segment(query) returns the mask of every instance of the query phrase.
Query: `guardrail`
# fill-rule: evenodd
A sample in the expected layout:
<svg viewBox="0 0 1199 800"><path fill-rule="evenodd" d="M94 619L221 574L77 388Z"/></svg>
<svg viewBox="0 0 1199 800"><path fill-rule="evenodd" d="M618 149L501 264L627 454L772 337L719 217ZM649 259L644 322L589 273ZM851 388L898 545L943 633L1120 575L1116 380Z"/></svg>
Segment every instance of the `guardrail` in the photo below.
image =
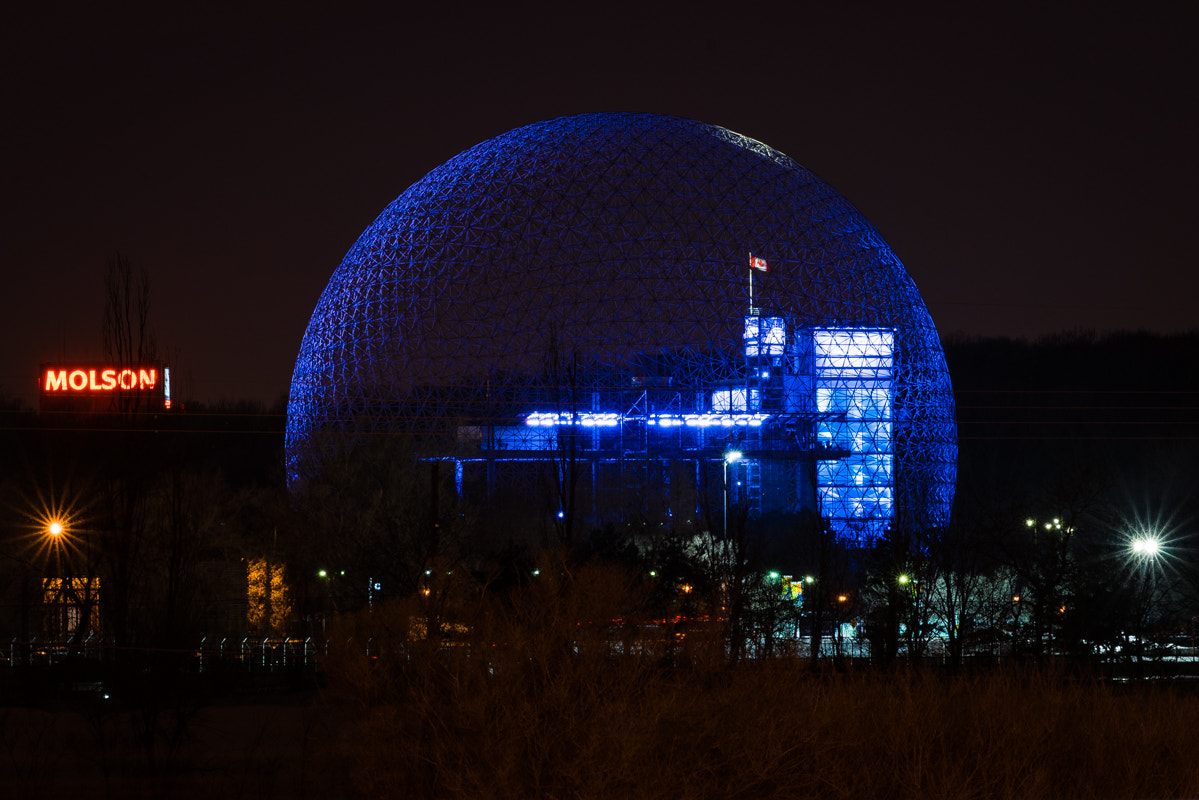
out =
<svg viewBox="0 0 1199 800"><path fill-rule="evenodd" d="M243 637L204 637L195 649L137 647L120 648L120 652L144 659L172 657L198 672L235 668L255 672L278 672L315 671L318 652L327 651L328 643L309 638ZM34 638L27 641L12 637L0 658L0 667L49 666L69 660L109 661L118 659L118 649L112 640L91 634L82 642Z"/></svg>

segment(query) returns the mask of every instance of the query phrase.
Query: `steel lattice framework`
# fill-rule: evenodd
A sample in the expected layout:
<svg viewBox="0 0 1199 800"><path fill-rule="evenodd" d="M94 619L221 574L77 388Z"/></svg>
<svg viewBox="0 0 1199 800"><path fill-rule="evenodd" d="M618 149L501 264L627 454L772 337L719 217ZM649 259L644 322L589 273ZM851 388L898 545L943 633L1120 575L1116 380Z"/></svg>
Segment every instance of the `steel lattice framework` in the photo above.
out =
<svg viewBox="0 0 1199 800"><path fill-rule="evenodd" d="M788 157L752 139L697 121L647 114L593 114L550 120L511 131L467 150L426 175L393 201L353 245L322 294L302 341L291 387L287 428L288 477L294 484L319 467L321 441L403 432L421 443L421 458L454 459L459 492L477 464L491 486L498 462L550 465L560 480L566 473L565 455L589 469L579 516L606 516L604 485L618 485L622 493L666 462L694 464L694 483L703 484L731 447L745 451L737 482L758 511L803 505L804 485L843 535L869 538L897 517L935 525L947 520L955 483L956 435L951 387L939 338L912 279L876 230L838 193Z"/></svg>

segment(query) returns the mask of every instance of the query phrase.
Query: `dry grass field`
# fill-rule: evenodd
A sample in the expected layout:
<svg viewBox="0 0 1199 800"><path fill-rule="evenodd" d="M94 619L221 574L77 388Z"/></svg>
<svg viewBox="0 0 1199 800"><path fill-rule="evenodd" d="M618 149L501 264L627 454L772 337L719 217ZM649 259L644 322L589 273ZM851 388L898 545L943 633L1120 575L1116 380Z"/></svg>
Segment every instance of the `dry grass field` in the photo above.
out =
<svg viewBox="0 0 1199 800"><path fill-rule="evenodd" d="M330 722L330 711L308 694L279 701L244 704L219 704L186 710L186 719L176 718L174 708L154 719L154 736L149 736L144 709L114 705L104 710L94 702L57 704L45 708L0 708L0 797L13 800L41 798L219 798L223 800L358 797L343 777L347 774Z"/></svg>
<svg viewBox="0 0 1199 800"><path fill-rule="evenodd" d="M958 678L900 673L812 675L800 664L771 663L720 673L639 671L593 665L538 675L534 664L521 690L505 680L502 692L489 693L455 670L435 670L370 706L352 706L347 689L319 695L266 704L209 706L195 711L176 743L162 736L152 754L147 749L134 711L103 718L78 709L0 709L0 797L9 798L477 798L1163 798L1199 796L1199 764L1194 733L1199 727L1199 695L1173 687L1117 687L1028 674L1004 673Z"/></svg>
<svg viewBox="0 0 1199 800"><path fill-rule="evenodd" d="M614 619L613 594L600 579L523 593L503 609L473 616L469 641L424 658L416 647L329 659L330 699L359 713L344 731L350 781L365 797L724 798L1166 798L1199 796L1199 690L1182 683L1113 684L1053 671L1012 666L963 676L928 670L846 671L787 658L728 665L702 636L690 636L667 650L628 639L615 648L611 632L579 625L579 619ZM416 609L399 607L357 622L356 635L395 640Z"/></svg>
<svg viewBox="0 0 1199 800"><path fill-rule="evenodd" d="M600 577L520 592L502 602L459 606L451 644L426 641L419 599L341 619L341 640L360 643L330 654L321 665L325 688L254 704L117 702L0 709L0 797L7 798L471 798L663 798L898 798L1199 798L1199 691L1189 684L1146 681L1114 684L1045 669L1001 667L982 673L953 675L929 669L846 670L787 657L729 664L709 636L652 638L645 627L623 625L618 640L609 627L579 621L617 619L626 599Z"/></svg>

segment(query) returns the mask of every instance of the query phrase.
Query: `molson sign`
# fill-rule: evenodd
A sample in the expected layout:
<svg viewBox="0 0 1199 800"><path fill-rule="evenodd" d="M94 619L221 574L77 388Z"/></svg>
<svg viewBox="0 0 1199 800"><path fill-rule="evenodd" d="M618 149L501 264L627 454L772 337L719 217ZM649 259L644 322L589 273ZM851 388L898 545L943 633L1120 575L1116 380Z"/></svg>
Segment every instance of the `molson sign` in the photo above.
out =
<svg viewBox="0 0 1199 800"><path fill-rule="evenodd" d="M116 366L101 364L42 364L39 382L40 407L45 410L91 413L100 413L119 410L161 410L170 408L170 369L159 361L147 364L131 366Z"/></svg>

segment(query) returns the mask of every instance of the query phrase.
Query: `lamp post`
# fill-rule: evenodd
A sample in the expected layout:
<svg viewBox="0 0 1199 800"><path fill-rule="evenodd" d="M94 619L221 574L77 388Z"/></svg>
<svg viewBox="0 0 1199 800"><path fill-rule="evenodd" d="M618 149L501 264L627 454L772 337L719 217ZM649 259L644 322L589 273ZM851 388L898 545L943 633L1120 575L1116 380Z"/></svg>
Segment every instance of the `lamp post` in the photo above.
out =
<svg viewBox="0 0 1199 800"><path fill-rule="evenodd" d="M1056 654L1058 641L1057 632L1066 607L1061 598L1069 566L1070 545L1075 529L1058 517L1043 523L1039 519L1031 517L1025 520L1025 525L1031 534L1031 557L1028 562L1028 582L1024 607L1028 608L1033 627L1034 651L1039 661L1045 655L1046 644L1051 657Z"/></svg>
<svg viewBox="0 0 1199 800"><path fill-rule="evenodd" d="M739 460L742 456L741 452L735 449L725 450L722 461L723 477L723 539L727 541L728 535L728 500L729 496L728 469L729 465Z"/></svg>
<svg viewBox="0 0 1199 800"><path fill-rule="evenodd" d="M22 643L22 650L18 662L26 667L32 662L30 621L31 563L23 560L21 578L19 635ZM59 592L62 587L61 548L64 539L65 527L58 519L43 519L44 527L41 533L43 542L39 552L43 554L47 548L54 553L54 579L59 580ZM40 557L42 578L40 586L44 603L46 564Z"/></svg>
<svg viewBox="0 0 1199 800"><path fill-rule="evenodd" d="M65 528L62 522L56 519L52 519L46 524L45 533L47 544L54 554L54 574L52 578L54 589L54 623L56 636L63 635L67 632L69 621L64 603L67 589L67 580L63 567L62 550L66 540ZM45 584L43 580L43 593L45 588Z"/></svg>
<svg viewBox="0 0 1199 800"><path fill-rule="evenodd" d="M68 541L64 524L60 520L55 519L48 522L45 529L46 545L53 551L56 574L55 578L60 581L60 591L63 586L61 582L64 577L62 561L63 550Z"/></svg>
<svg viewBox="0 0 1199 800"><path fill-rule="evenodd" d="M1142 608L1138 609L1138 640L1136 646L1138 661L1143 659L1144 639L1150 624L1150 613L1155 600L1157 562L1162 550L1162 540L1151 530L1137 535L1130 541L1129 546L1132 557L1136 563L1139 576L1140 589L1142 593ZM1143 628L1140 622L1143 618Z"/></svg>

